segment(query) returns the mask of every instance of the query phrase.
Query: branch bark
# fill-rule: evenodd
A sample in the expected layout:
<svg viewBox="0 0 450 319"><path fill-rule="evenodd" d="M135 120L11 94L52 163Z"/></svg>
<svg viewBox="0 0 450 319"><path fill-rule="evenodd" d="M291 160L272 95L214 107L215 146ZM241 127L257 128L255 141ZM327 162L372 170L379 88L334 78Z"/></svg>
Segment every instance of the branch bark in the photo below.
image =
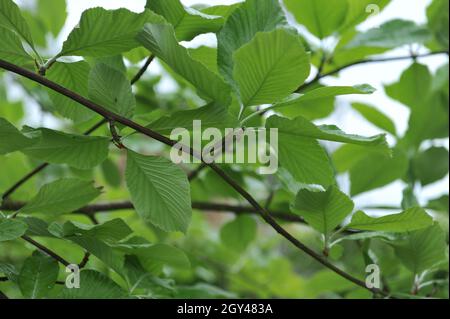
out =
<svg viewBox="0 0 450 319"><path fill-rule="evenodd" d="M170 139L127 118L121 116L89 100L66 88L43 77L6 61L0 60L0 67L4 69L22 76L42 85L63 95L81 104L102 116L109 121L115 121L135 130L140 133L169 146L173 146L178 143ZM331 263L320 254L314 251L295 238L275 221L270 215L250 194L231 178L215 164L206 164L237 192L251 204L262 218L267 223L276 231L296 247L326 267L348 280L359 286L372 292L372 293L386 296L387 295L383 290L372 288L368 288L363 281L342 270ZM200 156L192 149L187 147L182 149L194 157Z"/></svg>

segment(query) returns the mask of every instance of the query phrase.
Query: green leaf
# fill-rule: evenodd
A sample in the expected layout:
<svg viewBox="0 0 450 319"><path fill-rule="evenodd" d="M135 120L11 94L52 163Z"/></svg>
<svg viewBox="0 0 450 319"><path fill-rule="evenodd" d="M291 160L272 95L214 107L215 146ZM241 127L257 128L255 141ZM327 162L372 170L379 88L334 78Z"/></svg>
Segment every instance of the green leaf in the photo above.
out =
<svg viewBox="0 0 450 319"><path fill-rule="evenodd" d="M28 67L34 65L33 59L24 49L22 43L20 39L16 34L9 30L0 26L0 37L1 41L0 48L0 58L14 64L24 67Z"/></svg>
<svg viewBox="0 0 450 319"><path fill-rule="evenodd" d="M445 260L445 251L447 246L445 238L445 234L437 223L430 227L412 232L403 240L399 242L394 242L393 244L397 256L408 269L415 274L419 275L424 271L432 267L438 263Z"/></svg>
<svg viewBox="0 0 450 319"><path fill-rule="evenodd" d="M2 263L0 263L0 273L3 273L8 279L16 284L18 283L19 274L17 269L16 269L14 265L10 264Z"/></svg>
<svg viewBox="0 0 450 319"><path fill-rule="evenodd" d="M23 134L9 122L3 118L0 118L0 155L3 155L20 150L30 146L36 141L31 138L29 138Z"/></svg>
<svg viewBox="0 0 450 319"><path fill-rule="evenodd" d="M317 107L317 103L327 99L342 95L363 94L371 94L376 91L373 87L367 84L360 85L352 86L321 87L311 90L303 94L294 93L285 99L273 105L270 109L276 109L283 113L287 107L290 113L292 117L295 113L297 107L301 113L302 111L302 107L311 105L311 107Z"/></svg>
<svg viewBox="0 0 450 319"><path fill-rule="evenodd" d="M154 157L144 156L128 150L127 164L125 176L134 206L140 217L165 231L179 231L186 232L192 214L189 183L185 174L182 170L171 162L161 157Z"/></svg>
<svg viewBox="0 0 450 319"><path fill-rule="evenodd" d="M74 289L70 289L66 287L61 291L58 297L62 299L120 299L129 297L128 293L116 283L107 276L94 270L89 270L85 269L80 272L80 288Z"/></svg>
<svg viewBox="0 0 450 319"><path fill-rule="evenodd" d="M88 87L89 65L83 61L72 63L62 63L56 62L47 72L46 76L52 81L85 97L88 95ZM86 121L92 118L94 114L92 111L80 105L76 102L54 91L49 91L49 94L57 112L63 116L78 122Z"/></svg>
<svg viewBox="0 0 450 319"><path fill-rule="evenodd" d="M390 3L390 0L348 0L348 9L346 19L343 28L341 28L345 30L355 26L365 21L374 13L370 9L370 5L376 5L380 10L380 11Z"/></svg>
<svg viewBox="0 0 450 319"><path fill-rule="evenodd" d="M41 213L47 215L57 215L75 212L78 209L84 206L101 194L100 189L94 187L93 183L76 179L66 178L68 179L61 179L43 186L35 197L30 200L20 211L21 214Z"/></svg>
<svg viewBox="0 0 450 319"><path fill-rule="evenodd" d="M147 0L146 8L150 9L154 12L164 17L174 27L176 36L179 41L188 41L200 34L213 32L214 33L220 30L225 21L221 16L213 15L208 15L192 8L185 8L179 0Z"/></svg>
<svg viewBox="0 0 450 319"><path fill-rule="evenodd" d="M405 153L399 150L395 150L392 157L381 154L370 154L353 166L350 170L351 194L353 196L375 189L382 187L404 177L408 169L408 159Z"/></svg>
<svg viewBox="0 0 450 319"><path fill-rule="evenodd" d="M234 68L233 61L233 56L234 52L253 39L258 32L270 32L281 26L286 26L287 22L278 0L247 0L234 10L217 36L218 40L218 58L219 70L229 84L234 84L233 75Z"/></svg>
<svg viewBox="0 0 450 319"><path fill-rule="evenodd" d="M22 151L25 155L36 159L55 164L66 164L72 167L80 169L87 169L92 168L102 163L106 158L108 154L109 140L107 137L93 137L70 134L43 128L31 131L39 135L39 142L32 146L27 148Z"/></svg>
<svg viewBox="0 0 450 319"><path fill-rule="evenodd" d="M162 18L147 10L140 14L132 12L126 9L108 10L98 7L84 11L80 20L79 26L72 31L63 45L62 51L57 56L87 56L94 57L111 56L128 51L139 46L139 44L135 38L137 33L141 30L145 23L161 22Z"/></svg>
<svg viewBox="0 0 450 319"><path fill-rule="evenodd" d="M339 190L336 186L331 186L325 191L316 191L316 192L304 189L300 190L296 197L295 201L291 208L293 212L302 216L312 227L326 236L336 229L342 222L352 211L354 207L354 204L350 198Z"/></svg>
<svg viewBox="0 0 450 319"><path fill-rule="evenodd" d="M14 32L22 38L30 47L34 48L33 41L30 30L25 20L21 15L19 7L11 0L0 0L0 26L10 30Z"/></svg>
<svg viewBox="0 0 450 319"><path fill-rule="evenodd" d="M0 218L0 242L8 241L16 239L24 235L28 228L27 224L22 221L10 219Z"/></svg>
<svg viewBox="0 0 450 319"><path fill-rule="evenodd" d="M357 111L368 121L377 127L395 136L397 134L395 125L393 121L386 115L374 107L366 104L360 103L352 103L352 107Z"/></svg>
<svg viewBox="0 0 450 319"><path fill-rule="evenodd" d="M179 44L175 36L172 25L166 24L146 24L143 30L139 33L137 38L141 44L166 63L177 73L193 85L201 94L223 106L227 106L231 102L230 90L227 84L217 75L211 71L203 64L193 59L189 54L188 50Z"/></svg>
<svg viewBox="0 0 450 319"><path fill-rule="evenodd" d="M384 87L388 96L413 109L422 106L429 94L432 81L431 75L427 66L417 63L413 63L401 76L398 82Z"/></svg>
<svg viewBox="0 0 450 319"><path fill-rule="evenodd" d="M448 174L449 170L449 153L447 149L443 147L432 147L422 152L421 152L414 158L413 163L414 176L420 181L423 186L431 184L444 178Z"/></svg>
<svg viewBox="0 0 450 319"><path fill-rule="evenodd" d="M271 32L258 33L250 42L244 45L233 54L234 66L233 76L239 88L241 98L244 106L249 106L274 103L284 98L297 89L306 79L310 72L309 56L306 52L300 39L295 33L283 29L279 29Z"/></svg>
<svg viewBox="0 0 450 319"><path fill-rule="evenodd" d="M384 134L368 137L351 134L347 134L339 129L338 127L331 125L326 125L316 126L311 122L301 117L298 117L292 120L274 115L267 120L266 126L272 128L278 128L279 134L285 135L289 135L292 137L303 137L322 140L366 146L378 147L385 150L388 154L388 150L387 143Z"/></svg>
<svg viewBox="0 0 450 319"><path fill-rule="evenodd" d="M215 48L210 47L206 46L201 46L197 48L190 48L189 51L190 56L195 60L196 60L204 64L209 70L215 72L213 73L219 74L219 72L217 62L217 49Z"/></svg>
<svg viewBox="0 0 450 319"><path fill-rule="evenodd" d="M57 262L52 258L41 253L36 253L26 259L21 269L18 281L21 292L25 298L30 298L35 299L47 297L49 292L54 286L58 276L59 268Z"/></svg>
<svg viewBox="0 0 450 319"><path fill-rule="evenodd" d="M338 173L342 173L348 171L354 166L361 161L365 160L370 154L374 154L383 155L383 150L376 148L351 144L345 144L336 150L332 155L333 163L335 168Z"/></svg>
<svg viewBox="0 0 450 319"><path fill-rule="evenodd" d="M56 37L58 36L66 21L67 15L66 4L66 0L61 0L57 1L51 0L38 0L37 3L37 10L42 21L45 27L45 31L50 31L53 36Z"/></svg>
<svg viewBox="0 0 450 319"><path fill-rule="evenodd" d="M386 22L379 27L367 31L363 33L359 33L347 46L351 48L363 46L369 47L394 48L404 45L417 43L422 44L426 42L430 39L430 34L427 28L422 26L418 26L415 22L398 19Z"/></svg>
<svg viewBox="0 0 450 319"><path fill-rule="evenodd" d="M408 232L428 227L433 224L433 219L428 215L424 209L417 207L413 207L402 212L402 213L387 215L377 218L370 217L360 210L354 214L350 223L346 227L353 229L371 231L395 232L397 233Z"/></svg>
<svg viewBox="0 0 450 319"><path fill-rule="evenodd" d="M250 216L238 216L233 220L222 227L220 231L220 237L222 242L228 247L237 253L241 253L245 251L252 241L255 240L257 233L257 224L255 220Z"/></svg>
<svg viewBox="0 0 450 319"><path fill-rule="evenodd" d="M116 218L97 225L87 225L75 222L67 221L62 227L62 233L63 237L68 237L76 235L81 236L89 236L108 243L115 243L129 236L133 232L129 226L120 218Z"/></svg>
<svg viewBox="0 0 450 319"><path fill-rule="evenodd" d="M111 111L123 116L130 119L133 115L136 102L132 91L130 82L123 73L103 63L97 63L91 70L89 76L88 89L91 100L105 107Z"/></svg>
<svg viewBox="0 0 450 319"><path fill-rule="evenodd" d="M341 27L342 27L345 21L348 8L348 4L347 0L283 0L288 10L293 14L297 21L299 23L303 25L314 35L320 39L326 38L336 32Z"/></svg>
<svg viewBox="0 0 450 319"><path fill-rule="evenodd" d="M443 48L448 50L449 46L449 1L443 0L433 0L431 4L427 9L428 25L435 37L438 42Z"/></svg>
<svg viewBox="0 0 450 319"><path fill-rule="evenodd" d="M101 167L103 176L106 182L111 186L115 188L117 188L121 186L122 180L121 172L120 172L118 167L112 160L108 159L107 159L102 163Z"/></svg>
<svg viewBox="0 0 450 319"><path fill-rule="evenodd" d="M238 121L232 116L229 113L226 109L212 103L197 109L180 111L176 112L169 116L164 116L153 122L147 126L153 130L166 135L171 134L172 130L178 128L183 128L189 131L193 131L193 121L197 120L201 121L202 128L216 128L220 129L231 128L235 128L239 126Z"/></svg>

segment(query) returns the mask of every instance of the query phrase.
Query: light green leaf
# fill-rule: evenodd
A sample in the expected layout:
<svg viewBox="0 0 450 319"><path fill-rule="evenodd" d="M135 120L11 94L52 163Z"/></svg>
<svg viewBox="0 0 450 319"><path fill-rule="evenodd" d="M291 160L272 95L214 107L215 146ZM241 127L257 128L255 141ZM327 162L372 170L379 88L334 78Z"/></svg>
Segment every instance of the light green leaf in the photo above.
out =
<svg viewBox="0 0 450 319"><path fill-rule="evenodd" d="M420 181L423 186L431 184L444 178L448 174L449 170L449 153L447 149L443 147L432 147L422 152L421 152L414 158L413 163L414 176Z"/></svg>
<svg viewBox="0 0 450 319"><path fill-rule="evenodd" d="M342 173L348 171L354 166L361 161L365 160L370 154L374 154L383 155L383 150L376 148L351 144L345 144L339 148L332 154L332 158L333 162L335 168L338 173Z"/></svg>
<svg viewBox="0 0 450 319"><path fill-rule="evenodd" d="M20 39L16 34L9 30L0 26L0 37L1 41L0 46L0 58L14 64L21 66L28 67L34 64L33 58L24 50L22 43Z"/></svg>
<svg viewBox="0 0 450 319"><path fill-rule="evenodd" d="M126 173L125 172L127 185L131 195L132 201L138 214L145 220L166 231L179 231L186 232L192 214L189 183L185 174L181 169L171 162L161 157L154 157L144 156L128 150Z"/></svg>
<svg viewBox="0 0 450 319"><path fill-rule="evenodd" d="M87 169L92 168L102 163L106 158L108 154L109 140L107 137L92 137L70 134L43 128L31 131L39 135L39 142L32 146L27 148L22 151L27 156L50 163L59 164L66 164L72 167L80 169Z"/></svg>
<svg viewBox="0 0 450 319"><path fill-rule="evenodd" d="M66 179L61 179L51 183L42 186L37 195L28 202L20 211L21 214L41 213L47 215L57 215L74 212L78 209L84 206L101 194L100 189L94 187L93 183L76 179L68 178Z"/></svg>
<svg viewBox="0 0 450 319"><path fill-rule="evenodd" d="M128 51L139 46L139 44L135 38L137 33L141 30L145 23L161 22L162 18L150 11L146 10L140 14L132 12L126 9L108 10L98 7L84 11L80 20L79 26L72 31L63 45L62 51L57 56L86 56L95 57L110 56Z"/></svg>
<svg viewBox="0 0 450 319"><path fill-rule="evenodd" d="M419 275L424 271L432 267L438 263L445 260L445 251L447 246L445 238L445 234L437 223L430 227L412 232L402 241L392 243L395 249L396 255L409 270L415 274Z"/></svg>
<svg viewBox="0 0 450 319"><path fill-rule="evenodd" d="M92 270L85 269L80 272L80 288L76 289L70 289L65 287L57 297L63 299L120 299L128 297L128 293L110 278L102 273Z"/></svg>
<svg viewBox="0 0 450 319"><path fill-rule="evenodd" d="M331 125L326 125L316 126L311 122L301 117L298 117L292 120L274 115L267 120L266 127L278 128L279 134L288 135L292 137L303 137L330 141L342 143L346 143L365 146L379 147L389 153L386 140L384 134L368 137L352 134L348 134L342 131L338 127Z"/></svg>
<svg viewBox="0 0 450 319"><path fill-rule="evenodd" d="M30 298L35 299L47 297L49 292L54 286L58 276L59 268L57 262L52 258L41 253L34 253L31 257L27 258L24 263L20 272L18 281L21 292L25 298Z"/></svg>
<svg viewBox="0 0 450 319"><path fill-rule="evenodd" d="M165 244L155 244L145 248L139 248L134 252L138 257L144 268L151 272L158 273L161 268L165 265L181 269L190 269L190 264L189 260L183 251L179 249L169 245Z"/></svg>
<svg viewBox="0 0 450 319"><path fill-rule="evenodd" d="M367 20L374 13L371 9L370 5L374 5L381 10L388 4L390 3L390 0L348 0L348 9L346 19L344 25L342 29L346 30L347 29L355 26Z"/></svg>
<svg viewBox="0 0 450 319"><path fill-rule="evenodd" d="M233 75L234 66L233 63L233 56L234 52L253 39L258 32L270 32L281 26L286 26L287 22L278 0L247 0L234 10L227 20L224 26L218 34L218 58L219 70L229 84L234 84Z"/></svg>
<svg viewBox="0 0 450 319"><path fill-rule="evenodd" d="M222 242L228 247L237 253L241 253L245 251L252 241L256 238L257 232L257 224L255 220L250 216L238 216L233 220L222 227L220 231L220 237Z"/></svg>
<svg viewBox="0 0 450 319"><path fill-rule="evenodd" d="M164 24L146 24L143 30L138 35L139 42L167 64L177 73L193 85L201 94L223 106L227 106L231 100L230 89L226 83L217 75L211 71L204 65L191 57L187 49L180 45L175 37L173 27L166 23Z"/></svg>
<svg viewBox="0 0 450 319"><path fill-rule="evenodd" d="M192 58L204 64L209 70L215 72L213 73L219 74L219 72L217 62L217 49L215 48L210 47L206 46L201 46L197 48L193 48L189 49L189 53Z"/></svg>
<svg viewBox="0 0 450 319"><path fill-rule="evenodd" d="M353 229L371 231L393 232L397 233L413 231L431 226L433 223L433 219L428 215L424 209L418 207L414 207L404 211L401 213L382 216L383 217L374 218L367 215L363 212L359 211L354 214L350 223L345 227Z"/></svg>
<svg viewBox="0 0 450 319"><path fill-rule="evenodd" d="M394 150L393 157L382 154L370 154L354 165L350 170L351 192L352 196L387 185L405 176L408 169L408 159L405 153L400 150Z"/></svg>
<svg viewBox="0 0 450 319"><path fill-rule="evenodd" d="M429 94L432 81L432 78L427 66L417 63L413 63L401 76L398 82L384 87L388 96L413 109L422 106Z"/></svg>
<svg viewBox="0 0 450 319"><path fill-rule="evenodd" d="M351 213L354 207L354 204L350 198L339 190L336 186L331 186L325 191L316 191L316 192L304 189L300 190L296 197L295 201L291 208L293 212L302 216L312 227L326 236L332 232L336 227L340 225L345 218Z"/></svg>
<svg viewBox="0 0 450 319"><path fill-rule="evenodd" d="M447 194L440 196L440 197L429 200L428 204L426 206L427 208L438 211L449 212L449 195Z"/></svg>
<svg viewBox="0 0 450 319"><path fill-rule="evenodd" d="M29 138L23 134L9 122L3 118L0 118L0 155L4 155L13 152L26 148L35 143L37 141Z"/></svg>
<svg viewBox="0 0 450 319"><path fill-rule="evenodd" d="M0 242L8 241L16 239L24 235L28 228L27 224L22 221L10 219L0 218Z"/></svg>
<svg viewBox="0 0 450 319"><path fill-rule="evenodd" d="M34 48L33 41L29 27L24 19L21 14L18 6L11 0L0 0L0 26L10 30L14 32L22 38L29 45Z"/></svg>
<svg viewBox="0 0 450 319"><path fill-rule="evenodd" d="M39 16L42 20L46 28L47 33L49 30L55 38L58 36L66 21L67 15L66 4L66 0L60 0L56 1L52 0L38 0L37 3L37 9Z"/></svg>
<svg viewBox="0 0 450 319"><path fill-rule="evenodd" d="M431 4L427 9L428 25L437 40L443 48L448 50L449 46L449 1L445 0L433 0Z"/></svg>
<svg viewBox="0 0 450 319"><path fill-rule="evenodd" d="M371 29L363 33L358 34L347 46L351 48L363 46L370 47L395 48L404 45L417 43L422 44L426 42L430 39L430 34L427 28L422 26L418 26L415 22L398 19L386 22L377 28Z"/></svg>
<svg viewBox="0 0 450 319"><path fill-rule="evenodd" d="M344 25L348 8L348 4L347 0L283 0L288 10L293 14L297 21L299 23L303 25L314 35L321 39L325 38L331 35Z"/></svg>
<svg viewBox="0 0 450 319"><path fill-rule="evenodd" d="M306 52L300 39L295 33L283 29L279 29L271 32L258 33L250 42L244 45L235 52L233 56L234 66L233 76L239 88L242 102L246 106L269 104L281 100L297 89L306 79L310 72L309 56Z"/></svg>
<svg viewBox="0 0 450 319"><path fill-rule="evenodd" d="M103 63L98 63L90 70L88 85L89 96L91 100L101 105L114 112L127 118L131 118L133 115L136 102L132 91L130 82L123 73Z"/></svg>
<svg viewBox="0 0 450 319"><path fill-rule="evenodd" d="M221 16L215 15L208 15L192 8L185 8L179 0L147 0L146 8L150 9L154 12L164 17L174 27L176 36L179 41L187 41L191 40L198 35L204 33L214 33L220 30L225 21Z"/></svg>
<svg viewBox="0 0 450 319"><path fill-rule="evenodd" d="M83 61L72 63L62 63L56 62L47 72L46 76L50 80L85 97L88 95L88 87L89 65ZM90 110L82 106L70 99L54 91L49 91L49 94L57 112L65 117L73 120L76 122L80 122L88 120L94 116L94 113Z"/></svg>
<svg viewBox="0 0 450 319"><path fill-rule="evenodd" d="M377 127L382 129L387 132L391 133L392 135L396 136L396 128L394 122L386 115L374 107L366 104L360 103L352 103L352 107L357 111L368 121Z"/></svg>
<svg viewBox="0 0 450 319"><path fill-rule="evenodd" d="M115 188L117 188L121 186L122 180L121 172L120 172L118 167L112 160L108 159L107 159L102 163L101 167L103 176L106 182L111 186Z"/></svg>
<svg viewBox="0 0 450 319"><path fill-rule="evenodd" d="M200 108L191 110L179 111L169 116L164 116L148 125L149 128L162 134L170 134L174 128L183 128L189 131L193 131L193 121L197 120L201 121L202 128L216 128L220 129L231 128L236 128L239 124L235 118L231 116L226 109L212 103Z"/></svg>

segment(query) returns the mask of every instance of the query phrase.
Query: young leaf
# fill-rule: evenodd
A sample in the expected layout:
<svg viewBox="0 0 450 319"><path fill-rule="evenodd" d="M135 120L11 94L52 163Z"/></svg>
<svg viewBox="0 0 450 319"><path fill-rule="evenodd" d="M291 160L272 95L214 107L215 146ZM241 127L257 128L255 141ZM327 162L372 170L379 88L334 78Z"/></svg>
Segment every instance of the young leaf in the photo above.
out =
<svg viewBox="0 0 450 319"><path fill-rule="evenodd" d="M348 9L346 19L344 24L341 30L346 30L359 24L365 21L373 14L373 10L367 10L371 8L370 5L375 5L381 10L389 4L391 0L348 0Z"/></svg>
<svg viewBox="0 0 450 319"><path fill-rule="evenodd" d="M404 176L408 169L408 159L405 153L400 150L395 150L392 157L377 153L367 155L366 157L354 165L350 170L351 194L353 196L387 185Z"/></svg>
<svg viewBox="0 0 450 319"><path fill-rule="evenodd" d="M189 41L198 35L204 33L214 33L220 30L225 21L221 16L213 15L208 15L192 8L185 8L179 0L147 0L146 8L150 9L154 12L164 17L174 27L176 36L179 41Z"/></svg>
<svg viewBox="0 0 450 319"><path fill-rule="evenodd" d="M354 207L354 204L350 198L339 190L336 186L331 186L325 191L316 191L316 192L304 189L299 191L292 207L293 212L304 217L308 224L318 231L325 235L330 234L336 227L340 225L345 218L351 213Z"/></svg>
<svg viewBox="0 0 450 319"><path fill-rule="evenodd" d="M131 229L122 219L117 218L98 225L86 225L74 222L67 221L62 227L62 232L63 237L68 237L76 235L95 237L96 239L104 241L108 243L115 243L125 238L134 232Z"/></svg>
<svg viewBox="0 0 450 319"><path fill-rule="evenodd" d="M422 26L418 26L415 22L396 19L385 23L378 27L359 34L346 46L350 48L365 46L366 47L379 47L392 49L404 45L417 43L422 44L426 42L430 39L430 34L427 28Z"/></svg>
<svg viewBox="0 0 450 319"><path fill-rule="evenodd" d="M8 241L13 240L19 238L23 235L24 235L28 228L27 224L22 221L18 220L10 219L0 218L0 242Z"/></svg>
<svg viewBox="0 0 450 319"><path fill-rule="evenodd" d="M201 63L193 59L189 54L188 50L179 44L175 36L172 25L166 24L146 24L143 30L139 33L137 38L140 43L158 57L170 66L173 70L184 78L193 85L201 94L223 106L228 106L231 99L229 87L220 77L208 69Z"/></svg>
<svg viewBox="0 0 450 319"><path fill-rule="evenodd" d="M303 25L314 35L321 39L323 39L331 35L339 29L344 24L348 7L348 1L346 0L283 0L288 10L292 12L298 23Z"/></svg>
<svg viewBox="0 0 450 319"><path fill-rule="evenodd" d="M123 73L103 63L98 63L90 70L88 85L89 96L91 100L122 116L129 118L133 117L134 110L136 103L131 87L130 82Z"/></svg>
<svg viewBox="0 0 450 319"><path fill-rule="evenodd" d="M16 34L9 30L0 26L0 37L1 41L0 50L0 58L9 62L20 66L27 67L34 64L33 59L24 49L22 43L20 39Z"/></svg>
<svg viewBox="0 0 450 319"><path fill-rule="evenodd" d="M30 200L20 211L21 214L41 213L47 215L58 215L67 213L71 213L84 206L101 194L100 189L94 187L93 183L76 179L68 179L61 179L43 186L35 197Z"/></svg>
<svg viewBox="0 0 450 319"><path fill-rule="evenodd" d="M36 159L55 164L66 164L72 167L80 169L87 169L95 167L104 161L108 154L109 140L107 137L92 137L70 134L43 128L31 131L35 133L39 134L39 141L34 145L21 151L26 155Z"/></svg>
<svg viewBox="0 0 450 319"><path fill-rule="evenodd" d="M440 262L446 260L445 251L447 246L445 238L445 234L439 225L437 223L427 228L415 231L411 233L402 241L392 243L395 249L396 254L398 257L407 268L415 274L419 275L426 270Z"/></svg>
<svg viewBox="0 0 450 319"><path fill-rule="evenodd" d="M4 155L9 153L23 149L32 145L36 140L29 138L23 134L9 122L3 118L0 118L0 155Z"/></svg>
<svg viewBox="0 0 450 319"><path fill-rule="evenodd" d="M433 33L435 38L438 42L443 48L448 50L449 46L449 2L445 0L433 0L431 4L427 9L428 26Z"/></svg>
<svg viewBox="0 0 450 319"><path fill-rule="evenodd" d="M80 20L79 26L72 31L63 45L62 51L57 56L86 56L95 57L112 56L130 50L140 45L135 38L137 33L141 30L145 23L150 23L161 22L162 18L147 10L140 14L132 12L126 9L108 10L98 7L84 11Z"/></svg>
<svg viewBox="0 0 450 319"><path fill-rule="evenodd" d="M89 65L83 61L73 63L62 63L56 62L47 72L46 76L51 80L77 93L82 96L88 96L88 87ZM83 107L76 102L54 91L49 91L49 94L57 112L63 116L77 122L85 121L90 119L95 115L92 111Z"/></svg>
<svg viewBox="0 0 450 319"><path fill-rule="evenodd" d="M192 214L189 183L185 174L181 169L171 162L163 158L144 156L128 150L126 173L125 173L127 185L130 192L133 203L139 215L145 220L166 231L179 231L186 232Z"/></svg>
<svg viewBox="0 0 450 319"><path fill-rule="evenodd" d="M228 83L233 84L233 72L234 68L233 61L233 53L247 43L251 41L258 32L270 32L281 26L286 26L287 22L278 0L247 0L234 10L227 20L224 26L218 34L218 61L220 72Z"/></svg>
<svg viewBox="0 0 450 319"><path fill-rule="evenodd" d="M421 152L414 158L413 163L414 176L420 181L423 186L433 183L442 179L448 174L449 170L449 153L447 149L443 147L432 147L422 152Z"/></svg>
<svg viewBox="0 0 450 319"><path fill-rule="evenodd" d="M396 128L394 122L386 115L374 107L366 104L358 103L352 103L352 107L357 111L368 121L379 128L384 130L384 131L388 132L394 136L396 136Z"/></svg>
<svg viewBox="0 0 450 319"><path fill-rule="evenodd" d="M102 273L92 270L85 269L80 272L80 288L76 289L70 289L66 287L63 288L58 297L62 299L119 299L128 297L128 293L110 278Z"/></svg>
<svg viewBox="0 0 450 319"><path fill-rule="evenodd" d="M257 226L256 222L252 217L248 216L238 216L232 221L226 224L221 228L220 235L221 241L228 247L237 253L241 253L244 252L251 242L255 239L257 231Z"/></svg>
<svg viewBox="0 0 450 319"><path fill-rule="evenodd" d="M47 297L49 292L54 286L58 276L59 267L57 261L48 256L44 255L41 253L34 253L32 256L26 259L21 269L18 281L21 292L25 298L30 298L35 299Z"/></svg>
<svg viewBox="0 0 450 319"><path fill-rule="evenodd" d="M297 89L306 79L310 72L310 68L309 57L304 48L302 43L297 35L293 32L281 28L271 32L258 33L249 43L244 45L233 54L234 68L233 76L239 88L242 101L245 106L268 104L281 100Z"/></svg>
<svg viewBox="0 0 450 319"><path fill-rule="evenodd" d="M378 218L374 218L367 215L363 212L359 211L354 214L350 223L347 227L353 229L371 231L394 232L399 233L412 231L428 227L433 224L433 219L428 215L424 209L417 207L408 209L401 213L383 216Z"/></svg>
<svg viewBox="0 0 450 319"><path fill-rule="evenodd" d="M0 27L8 29L14 32L22 38L30 47L34 48L33 41L29 27L24 19L21 14L18 6L11 0L0 0Z"/></svg>

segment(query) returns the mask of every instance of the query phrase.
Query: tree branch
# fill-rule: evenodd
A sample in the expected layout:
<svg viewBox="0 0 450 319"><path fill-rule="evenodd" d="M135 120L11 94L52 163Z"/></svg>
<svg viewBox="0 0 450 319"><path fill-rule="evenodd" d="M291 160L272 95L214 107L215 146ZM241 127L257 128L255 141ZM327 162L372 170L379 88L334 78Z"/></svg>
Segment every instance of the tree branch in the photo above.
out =
<svg viewBox="0 0 450 319"><path fill-rule="evenodd" d="M135 130L140 133L167 145L172 147L178 143L170 139L127 118L121 116L89 100L66 88L43 77L6 61L0 60L0 67L11 72L18 74L59 93L83 105L89 109L99 114L109 121L113 120ZM383 290L372 288L368 288L364 282L337 267L294 237L276 222L270 215L250 194L231 178L215 164L206 164L227 183L234 189L254 207L262 218L267 223L282 236L299 249L326 267L335 272L344 278L363 288L368 290L375 294L387 295ZM202 158L192 149L185 146L181 149L187 153L200 159Z"/></svg>
<svg viewBox="0 0 450 319"><path fill-rule="evenodd" d="M46 168L50 163L44 163L34 169L18 181L8 189L4 193L2 196L2 200L5 201L19 188L25 183L37 174ZM132 79L130 82L131 85L133 85L140 80L143 75L147 70L151 63L154 59L154 55L150 55L143 66ZM103 125L107 123L108 120L102 119L87 130L82 134L86 136L91 134ZM45 76L45 71L44 74Z"/></svg>
<svg viewBox="0 0 450 319"><path fill-rule="evenodd" d="M322 79L336 74L344 70L358 65L376 63L389 62L420 58L434 56L434 55L449 54L449 51L435 51L429 53L418 55L413 55L394 57L390 57L374 59L365 59L350 63L339 67L333 70L323 74L319 73L317 75L314 79L309 82L307 82L300 86L295 92L301 92L315 84Z"/></svg>
<svg viewBox="0 0 450 319"><path fill-rule="evenodd" d="M37 248L57 261L66 267L71 264L62 257L57 254L43 245L37 242L31 238L25 235L21 237L23 239Z"/></svg>

